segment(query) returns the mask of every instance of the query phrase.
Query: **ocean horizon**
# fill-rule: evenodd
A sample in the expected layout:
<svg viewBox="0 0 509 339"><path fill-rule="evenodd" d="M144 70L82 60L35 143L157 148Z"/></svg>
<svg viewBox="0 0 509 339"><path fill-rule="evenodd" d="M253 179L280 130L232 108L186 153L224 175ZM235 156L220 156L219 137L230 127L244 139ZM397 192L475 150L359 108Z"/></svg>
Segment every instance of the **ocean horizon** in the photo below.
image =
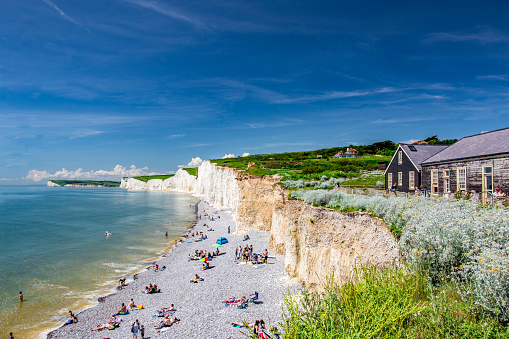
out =
<svg viewBox="0 0 509 339"><path fill-rule="evenodd" d="M97 303L97 297L112 293L120 278L142 271L149 263L159 258L173 246L174 240L194 224L197 198L185 193L134 191L116 188L23 186L10 186L0 186L0 279L2 287L0 291L0 333L14 332L17 338L43 338L48 331L63 324L69 309L76 313ZM18 291L23 291L25 301L20 303L18 299ZM111 236L104 236L107 231Z"/></svg>

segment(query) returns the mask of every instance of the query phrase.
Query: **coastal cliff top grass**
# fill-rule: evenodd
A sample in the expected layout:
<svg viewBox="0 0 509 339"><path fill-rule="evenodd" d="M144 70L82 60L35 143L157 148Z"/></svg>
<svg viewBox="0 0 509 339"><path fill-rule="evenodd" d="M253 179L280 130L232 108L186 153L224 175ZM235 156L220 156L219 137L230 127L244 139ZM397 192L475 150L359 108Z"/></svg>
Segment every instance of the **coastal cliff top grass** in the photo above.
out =
<svg viewBox="0 0 509 339"><path fill-rule="evenodd" d="M198 167L193 167L195 168L183 168L183 170L196 177L198 177Z"/></svg>
<svg viewBox="0 0 509 339"><path fill-rule="evenodd" d="M161 175L147 176L143 176L131 177L133 178L143 182L148 182L149 180L156 179L160 179L164 181L164 180L174 176L174 174L169 174L167 175Z"/></svg>
<svg viewBox="0 0 509 339"><path fill-rule="evenodd" d="M75 185L93 185L111 187L119 187L121 182L117 181L107 181L85 180L51 180L51 182L60 186L64 186L68 184Z"/></svg>
<svg viewBox="0 0 509 339"><path fill-rule="evenodd" d="M347 147L335 147L308 151L253 155L242 157L209 160L217 165L235 168L255 176L260 176L278 174L284 178L293 180L304 179L317 179L324 175L328 177L355 177L362 171L373 171L378 169L378 163L389 162L399 145L389 140L385 140L368 145L351 145ZM359 158L333 158L340 152L345 152L349 148L354 148L360 156ZM435 135L423 140L431 144L451 144L457 140L454 139L439 140ZM366 183L360 182L356 184L362 185Z"/></svg>

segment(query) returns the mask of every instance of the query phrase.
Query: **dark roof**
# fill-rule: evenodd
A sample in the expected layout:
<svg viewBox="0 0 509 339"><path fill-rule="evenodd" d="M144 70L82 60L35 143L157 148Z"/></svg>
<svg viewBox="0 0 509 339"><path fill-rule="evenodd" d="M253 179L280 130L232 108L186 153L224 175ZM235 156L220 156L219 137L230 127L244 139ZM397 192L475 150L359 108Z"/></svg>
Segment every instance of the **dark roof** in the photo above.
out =
<svg viewBox="0 0 509 339"><path fill-rule="evenodd" d="M466 137L461 139L446 149L424 161L424 164L454 160L469 158L499 154L509 153L509 128L502 129Z"/></svg>
<svg viewBox="0 0 509 339"><path fill-rule="evenodd" d="M440 145L418 144L400 144L401 147L417 168L419 170L421 170L421 163L425 160L429 158L442 151L448 147L448 145ZM414 152L408 147L412 147L416 150Z"/></svg>

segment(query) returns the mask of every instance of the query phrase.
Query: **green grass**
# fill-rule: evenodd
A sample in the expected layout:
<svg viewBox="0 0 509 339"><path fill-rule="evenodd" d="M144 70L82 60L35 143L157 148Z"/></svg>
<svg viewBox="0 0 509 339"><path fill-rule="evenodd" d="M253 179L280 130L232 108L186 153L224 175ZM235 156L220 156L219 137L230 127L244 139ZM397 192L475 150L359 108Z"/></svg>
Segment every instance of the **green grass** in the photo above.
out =
<svg viewBox="0 0 509 339"><path fill-rule="evenodd" d="M198 177L198 167L193 167L195 168L183 168L183 170L184 170L189 173L189 174L194 176L197 177Z"/></svg>
<svg viewBox="0 0 509 339"><path fill-rule="evenodd" d="M281 329L286 339L295 338L447 338L509 338L509 330L495 318L482 315L473 316L468 304L461 299L454 284L450 283L435 287L428 282L426 271L409 272L408 267L388 267L390 268L364 267L355 270L349 282L341 286L335 285L330 278L325 282L323 292L304 290L301 297L286 294L285 299L285 312Z"/></svg>
<svg viewBox="0 0 509 339"><path fill-rule="evenodd" d="M71 184L90 185L100 185L110 187L118 187L120 186L120 182L114 181L106 181L86 180L50 180L54 183L58 185L63 186L67 184Z"/></svg>
<svg viewBox="0 0 509 339"><path fill-rule="evenodd" d="M146 176L142 176L132 177L135 179L139 180L143 182L147 182L150 180L155 179L159 179L164 180L173 176L175 175L173 174L170 174L166 175L162 175Z"/></svg>

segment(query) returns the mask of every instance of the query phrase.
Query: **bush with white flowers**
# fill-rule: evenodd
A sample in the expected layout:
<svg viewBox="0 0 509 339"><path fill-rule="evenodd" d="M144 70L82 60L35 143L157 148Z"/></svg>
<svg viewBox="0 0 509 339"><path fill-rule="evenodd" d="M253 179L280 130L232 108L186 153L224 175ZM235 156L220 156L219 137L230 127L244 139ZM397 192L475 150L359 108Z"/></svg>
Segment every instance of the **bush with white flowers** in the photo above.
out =
<svg viewBox="0 0 509 339"><path fill-rule="evenodd" d="M475 306L498 315L502 320L509 321L509 213L502 209L488 208L470 201L460 200L432 199L413 197L409 198L353 195L337 191L317 190L299 190L292 192L291 197L318 206L325 206L342 210L353 210L366 211L385 220L396 236L400 236L400 244L403 255L408 261L421 263L427 268L432 282L439 282L459 276L464 286L470 286L469 290L463 289L463 295L471 300ZM464 284L467 280L471 284Z"/></svg>

